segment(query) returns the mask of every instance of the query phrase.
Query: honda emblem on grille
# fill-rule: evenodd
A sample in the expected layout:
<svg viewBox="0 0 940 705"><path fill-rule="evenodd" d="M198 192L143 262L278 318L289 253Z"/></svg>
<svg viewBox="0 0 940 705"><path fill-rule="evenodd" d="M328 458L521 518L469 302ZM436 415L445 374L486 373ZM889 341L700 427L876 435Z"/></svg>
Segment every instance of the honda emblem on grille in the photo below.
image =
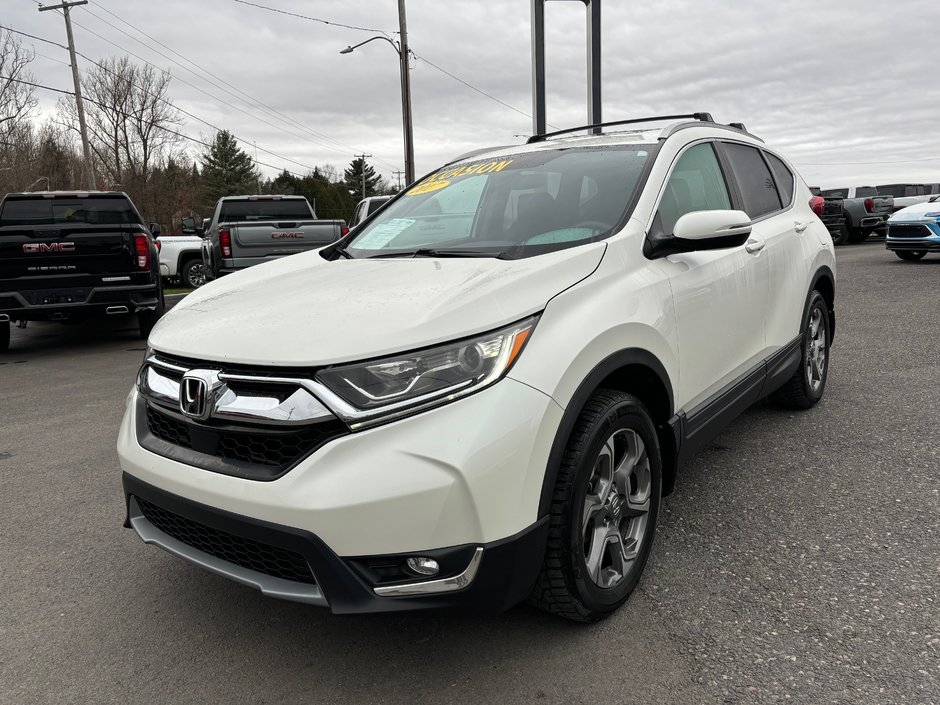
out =
<svg viewBox="0 0 940 705"><path fill-rule="evenodd" d="M219 379L219 372L212 370L190 370L183 375L180 385L179 406L183 414L199 420L207 420L211 414L215 403L216 393L222 384Z"/></svg>

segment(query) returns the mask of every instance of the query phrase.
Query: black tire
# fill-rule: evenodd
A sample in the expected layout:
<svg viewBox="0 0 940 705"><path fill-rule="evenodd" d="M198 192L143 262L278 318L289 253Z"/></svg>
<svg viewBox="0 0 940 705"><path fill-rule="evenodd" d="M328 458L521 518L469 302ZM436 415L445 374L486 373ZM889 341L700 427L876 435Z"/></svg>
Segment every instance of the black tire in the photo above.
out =
<svg viewBox="0 0 940 705"><path fill-rule="evenodd" d="M195 289L205 284L207 280L206 269L201 259L191 259L184 263L180 277L180 280L183 286Z"/></svg>
<svg viewBox="0 0 940 705"><path fill-rule="evenodd" d="M844 223L839 226L839 230L835 233L831 233L834 245L843 245L849 243L851 237L851 233L848 224Z"/></svg>
<svg viewBox="0 0 940 705"><path fill-rule="evenodd" d="M660 448L654 425L645 407L637 398L619 391L600 389L595 392L582 410L568 441L558 472L550 509L549 532L544 563L529 599L530 604L553 614L579 622L595 622L611 614L626 601L636 586L648 558L653 540L660 502L662 471ZM610 514L617 526L614 538L637 530L634 522L643 521L640 536L621 539L626 550L627 541L633 541L630 565L621 563L619 574L613 566L605 569L607 575L619 576L618 582L604 588L590 575L585 550L599 541L602 557L594 563L600 567L607 558L607 537L600 541L596 531L609 531L614 524L601 519L601 511L585 523L583 518L596 470L600 465L601 453L608 441L614 441L618 434L642 441L648 463L635 463L637 485L630 474L629 488L640 487L642 472L644 489L636 489L637 495L646 494L646 514L631 515L630 499L616 492L607 492L608 502L598 501L596 508L612 506L614 494L621 498ZM616 484L616 474L611 474L610 487ZM618 465L611 456L611 467Z"/></svg>
<svg viewBox="0 0 940 705"><path fill-rule="evenodd" d="M916 261L920 260L926 256L927 252L923 251L908 250L906 251L895 251L895 254L901 259L907 261Z"/></svg>
<svg viewBox="0 0 940 705"><path fill-rule="evenodd" d="M804 312L801 336L801 348L800 365L791 378L782 386L770 395L772 401L783 407L797 409L808 409L817 403L822 398L827 383L832 333L827 302L817 290L812 290ZM819 325L823 327L822 336L813 336L813 322L818 312ZM815 353L820 344L824 346L822 351L824 356L820 367L819 358ZM817 364L813 365L814 358Z"/></svg>
<svg viewBox="0 0 940 705"><path fill-rule="evenodd" d="M863 242L868 239L869 233L868 231L860 228L854 228L850 230L848 242L852 244L857 244Z"/></svg>
<svg viewBox="0 0 940 705"><path fill-rule="evenodd" d="M158 303L156 309L143 311L137 314L138 318L140 336L143 340L147 340L153 328L165 312L165 297L161 286L159 293Z"/></svg>
<svg viewBox="0 0 940 705"><path fill-rule="evenodd" d="M11 336L11 323L7 321L5 322L0 322L0 353L6 352L9 349Z"/></svg>

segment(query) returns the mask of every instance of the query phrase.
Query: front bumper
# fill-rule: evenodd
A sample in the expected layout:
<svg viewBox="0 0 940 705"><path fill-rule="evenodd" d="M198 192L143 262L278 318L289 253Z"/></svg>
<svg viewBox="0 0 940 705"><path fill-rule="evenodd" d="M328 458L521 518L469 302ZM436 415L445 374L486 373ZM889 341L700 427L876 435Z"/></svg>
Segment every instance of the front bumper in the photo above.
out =
<svg viewBox="0 0 940 705"><path fill-rule="evenodd" d="M913 222L894 222L889 225L886 241L886 249L892 251L915 251L940 252L940 225L933 221L917 221Z"/></svg>
<svg viewBox="0 0 940 705"><path fill-rule="evenodd" d="M231 533L244 535L246 525L278 528L270 544L291 546L308 561L333 611L374 611L464 604L481 609L499 609L511 603L498 600L490 605L472 587L483 579L487 595L498 582L500 591L518 602L534 581L544 548L544 534L536 518L548 456L563 411L550 397L508 377L489 388L449 404L399 421L332 439L275 480L259 481L212 472L148 451L138 443L138 394L131 392L117 445L128 496L135 495L134 483L140 484L143 499L159 506L169 497L177 513L187 517L188 503L202 508L194 519L212 527L216 514L237 522ZM375 557L429 555L441 564L440 578L463 573L477 547L484 548L478 574L467 589L432 596L392 597L369 594L369 599L346 597L352 587L332 574L354 573L358 592L369 586ZM504 550L518 567L495 573L493 565L504 565ZM256 575L242 581L273 595L281 589L262 588ZM303 545L295 544L296 536L303 537ZM156 491L159 501L147 499Z"/></svg>
<svg viewBox="0 0 940 705"><path fill-rule="evenodd" d="M486 613L499 613L523 600L530 591L542 563L548 528L547 517L508 539L477 546L458 546L432 552L443 567L452 556L450 573L460 570L453 589L399 597L403 580L378 587L362 564L394 562L402 556L340 558L314 533L234 514L175 496L124 473L123 481L128 511L126 525L132 527L143 540L220 575L255 588L269 596L326 607L336 614L387 612L455 607ZM468 575L472 567L472 573L463 584L458 578ZM404 583L415 585L414 577ZM467 555L466 568L460 566ZM427 583L445 582L438 578Z"/></svg>

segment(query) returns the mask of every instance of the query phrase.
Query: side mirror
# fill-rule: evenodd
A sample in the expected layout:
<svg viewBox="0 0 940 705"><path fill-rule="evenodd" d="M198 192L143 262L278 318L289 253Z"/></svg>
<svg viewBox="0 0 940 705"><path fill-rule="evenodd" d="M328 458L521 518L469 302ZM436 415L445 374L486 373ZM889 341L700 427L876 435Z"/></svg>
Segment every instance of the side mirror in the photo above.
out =
<svg viewBox="0 0 940 705"><path fill-rule="evenodd" d="M700 243L714 241L714 247L694 248L692 249L713 249L725 247L733 247L744 243L751 232L752 226L749 216L742 211L732 210L711 210L690 212L680 217L675 225L673 236L680 240L694 241Z"/></svg>
<svg viewBox="0 0 940 705"><path fill-rule="evenodd" d="M188 217L181 219L181 229L184 234L195 234L197 231L195 219L191 217Z"/></svg>
<svg viewBox="0 0 940 705"><path fill-rule="evenodd" d="M160 236L161 232L160 224L156 223L150 223L149 228L151 233L155 238Z"/></svg>
<svg viewBox="0 0 940 705"><path fill-rule="evenodd" d="M644 247L644 253L648 258L653 259L679 253L731 248L743 245L751 234L752 224L748 215L742 211L734 210L710 210L686 213L677 220L672 235L650 232Z"/></svg>

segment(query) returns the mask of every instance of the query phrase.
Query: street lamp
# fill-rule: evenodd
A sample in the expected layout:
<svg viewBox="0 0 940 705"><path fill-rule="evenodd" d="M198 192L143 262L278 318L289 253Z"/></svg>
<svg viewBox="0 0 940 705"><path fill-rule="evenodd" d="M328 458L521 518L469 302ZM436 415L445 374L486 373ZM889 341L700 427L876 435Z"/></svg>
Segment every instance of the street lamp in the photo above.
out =
<svg viewBox="0 0 940 705"><path fill-rule="evenodd" d="M403 1L400 4L400 17L401 35L404 40L400 43L383 36L376 36L360 43L346 48L340 51L341 54L350 54L356 49L375 40L383 40L389 43L399 56L400 66L405 159L405 177L408 184L414 182L414 154L409 67L409 56L410 52L407 47Z"/></svg>

